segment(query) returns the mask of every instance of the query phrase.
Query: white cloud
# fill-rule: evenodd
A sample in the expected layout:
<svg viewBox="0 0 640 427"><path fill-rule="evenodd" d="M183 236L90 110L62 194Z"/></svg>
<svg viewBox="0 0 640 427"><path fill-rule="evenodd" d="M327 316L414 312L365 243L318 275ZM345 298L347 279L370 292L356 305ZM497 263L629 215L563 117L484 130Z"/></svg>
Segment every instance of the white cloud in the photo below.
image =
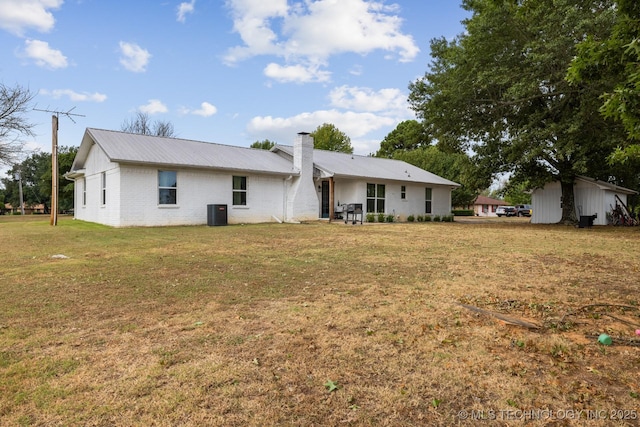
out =
<svg viewBox="0 0 640 427"><path fill-rule="evenodd" d="M224 59L229 63L233 63L250 57L255 55L266 54L276 54L280 50L277 46L277 35L269 26L274 19L286 17L288 8L287 5L287 0L273 0L269 1L261 0L231 0L226 3L232 10L234 22L234 31L239 34L246 46L232 48Z"/></svg>
<svg viewBox="0 0 640 427"><path fill-rule="evenodd" d="M0 0L0 28L18 36L22 37L27 29L32 28L40 32L49 32L54 26L55 20L49 9L57 9L63 4L63 0Z"/></svg>
<svg viewBox="0 0 640 427"><path fill-rule="evenodd" d="M168 109L160 100L156 99L150 99L147 104L139 107L139 110L144 113L150 114L167 113Z"/></svg>
<svg viewBox="0 0 640 427"><path fill-rule="evenodd" d="M324 123L331 123L351 138L361 138L369 133L384 127L392 126L398 123L396 119L369 113L343 112L334 109L330 110L321 110L309 113L302 113L292 117L282 117L262 116L254 117L249 123L247 128L249 133L258 137L262 135L279 135L281 140L287 140L298 132L304 131L311 132Z"/></svg>
<svg viewBox="0 0 640 427"><path fill-rule="evenodd" d="M379 112L386 112L385 116L390 114L403 116L404 115L411 115L407 100L407 95L403 93L397 88L387 88L375 91L369 88L342 86L332 89L329 95L332 106L360 111Z"/></svg>
<svg viewBox="0 0 640 427"><path fill-rule="evenodd" d="M198 115L204 117L209 117L218 113L217 107L210 103L205 101L200 104L200 108L195 110L185 107L180 107L178 112L183 115L189 115L187 114Z"/></svg>
<svg viewBox="0 0 640 427"><path fill-rule="evenodd" d="M326 82L330 80L331 72L319 70L317 66L306 67L302 65L283 66L270 62L264 70L264 74L268 77L280 82L294 82L298 83L319 82Z"/></svg>
<svg viewBox="0 0 640 427"><path fill-rule="evenodd" d="M67 59L60 50L50 48L48 43L40 40L25 40L25 53L27 57L33 59L38 66L54 69L61 68L66 68L68 65Z"/></svg>
<svg viewBox="0 0 640 427"><path fill-rule="evenodd" d="M191 0L191 2L183 2L178 6L177 21L183 23L186 21L186 14L189 13L193 13L194 11L195 1L197 0Z"/></svg>
<svg viewBox="0 0 640 427"><path fill-rule="evenodd" d="M201 104L201 108L197 110L191 111L191 114L203 116L201 117L208 117L213 115L217 113L217 108L213 105L207 102L202 102Z"/></svg>
<svg viewBox="0 0 640 427"><path fill-rule="evenodd" d="M58 99L64 96L68 97L70 100L78 102L83 102L87 101L92 102L104 102L107 98L106 94L96 93L98 92L92 93L85 92L79 93L69 89L58 89L50 91L45 89L39 91L40 94L50 96L55 99Z"/></svg>
<svg viewBox="0 0 640 427"><path fill-rule="evenodd" d="M393 129L400 121L396 119L369 113L343 112L335 110L322 110L309 113L304 113L289 117L280 117L262 116L254 117L247 126L247 133L254 140L268 139L283 144L292 144L296 134L300 132L312 132L324 123L330 123L349 136L355 154L366 155L377 151L384 136L376 137L375 133L388 128Z"/></svg>
<svg viewBox="0 0 640 427"><path fill-rule="evenodd" d="M357 87L341 86L333 89L328 95L333 109L308 112L289 117L258 116L251 119L247 126L247 133L252 137L258 139L268 138L288 145L297 132L305 131L310 132L325 123L333 124L350 138L355 153L366 155L377 151L384 136L402 121L416 117L408 107L406 96L401 90L393 88L387 88L376 91L365 87Z"/></svg>
<svg viewBox="0 0 640 427"><path fill-rule="evenodd" d="M289 8L286 0L229 0L227 3L231 9L234 19L234 29L241 37L244 45L231 48L225 58L226 62L231 64L256 55L278 55L290 61L303 59L309 63L324 64L330 56L347 52L353 52L364 55L376 50L398 53L400 62L412 61L420 50L411 36L401 32L400 28L402 21L397 15L398 7L394 5L387 5L380 1L352 0L322 0L298 2Z"/></svg>
<svg viewBox="0 0 640 427"><path fill-rule="evenodd" d="M122 57L120 59L120 63L128 70L134 72L144 72L152 55L145 49L134 43L122 42L122 40L119 44Z"/></svg>

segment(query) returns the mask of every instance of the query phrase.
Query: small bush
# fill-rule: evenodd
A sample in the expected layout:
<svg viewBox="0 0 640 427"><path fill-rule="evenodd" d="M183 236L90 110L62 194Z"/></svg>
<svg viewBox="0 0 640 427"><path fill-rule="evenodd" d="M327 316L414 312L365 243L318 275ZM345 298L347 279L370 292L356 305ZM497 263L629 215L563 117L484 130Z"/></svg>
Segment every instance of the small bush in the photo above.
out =
<svg viewBox="0 0 640 427"><path fill-rule="evenodd" d="M424 220L424 216L422 215L418 215L417 217L417 221L419 222L423 222Z"/></svg>
<svg viewBox="0 0 640 427"><path fill-rule="evenodd" d="M386 217L386 222L391 223L393 223L395 218L393 214L388 214Z"/></svg>
<svg viewBox="0 0 640 427"><path fill-rule="evenodd" d="M371 223L375 222L375 215L372 213L367 213L366 216L366 222L370 222Z"/></svg>
<svg viewBox="0 0 640 427"><path fill-rule="evenodd" d="M454 210L452 211L452 215L457 216L474 216L474 211L472 210L465 210L459 209L461 210Z"/></svg>
<svg viewBox="0 0 640 427"><path fill-rule="evenodd" d="M410 222L414 222L415 220L415 219L414 215L410 215L407 217L407 221Z"/></svg>
<svg viewBox="0 0 640 427"><path fill-rule="evenodd" d="M444 222L454 222L454 215L444 215L446 216L442 216L441 220Z"/></svg>
<svg viewBox="0 0 640 427"><path fill-rule="evenodd" d="M378 213L377 218L378 222L382 223L385 222L385 214L383 212L379 212L381 213Z"/></svg>
<svg viewBox="0 0 640 427"><path fill-rule="evenodd" d="M432 219L435 222L440 222L441 220L441 216L439 215L434 215Z"/></svg>
<svg viewBox="0 0 640 427"><path fill-rule="evenodd" d="M424 217L425 222L429 222L432 221L432 216L430 215L425 215L425 219Z"/></svg>

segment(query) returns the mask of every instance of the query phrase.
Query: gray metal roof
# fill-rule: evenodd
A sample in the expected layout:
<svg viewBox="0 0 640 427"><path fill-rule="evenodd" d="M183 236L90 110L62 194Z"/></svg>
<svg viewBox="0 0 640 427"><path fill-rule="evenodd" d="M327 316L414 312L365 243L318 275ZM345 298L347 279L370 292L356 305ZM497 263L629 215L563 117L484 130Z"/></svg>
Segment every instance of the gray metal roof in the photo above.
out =
<svg viewBox="0 0 640 427"><path fill-rule="evenodd" d="M605 189L620 193L629 195L634 194L638 194L638 192L634 190L623 187L610 183L584 176L577 176L575 180L581 180L585 182L591 183L597 186L601 189Z"/></svg>
<svg viewBox="0 0 640 427"><path fill-rule="evenodd" d="M346 153L314 149L313 155L314 166L330 176L348 178L363 178L432 184L454 187L461 187L459 184L402 161L384 158L347 154ZM292 146L276 145L273 150L280 150L290 155L294 154Z"/></svg>
<svg viewBox="0 0 640 427"><path fill-rule="evenodd" d="M293 150L291 146L277 145L270 151L190 140L129 133L91 128L87 128L81 144L69 174L82 170L92 145L97 144L111 161L121 163L128 163L242 171L273 174L298 175L299 171L294 168L292 160ZM365 178L375 180L388 180L460 187L456 183L402 161L389 159L355 155L316 149L313 153L314 167L326 176L349 178Z"/></svg>
<svg viewBox="0 0 640 427"><path fill-rule="evenodd" d="M263 173L297 175L298 171L294 170L292 163L275 153L265 150L232 146L182 139L135 134L91 128L87 128L81 145L71 170L76 171L83 168L91 145L95 142L112 162L177 166L199 168L247 171L253 171Z"/></svg>

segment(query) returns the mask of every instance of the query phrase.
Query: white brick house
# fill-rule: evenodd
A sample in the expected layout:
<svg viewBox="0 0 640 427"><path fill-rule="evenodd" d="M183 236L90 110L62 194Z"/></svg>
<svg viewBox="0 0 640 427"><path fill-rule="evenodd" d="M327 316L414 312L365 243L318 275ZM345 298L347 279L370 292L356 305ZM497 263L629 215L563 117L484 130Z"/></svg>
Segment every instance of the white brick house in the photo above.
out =
<svg viewBox="0 0 640 427"><path fill-rule="evenodd" d="M76 219L118 227L136 226L192 225L207 224L207 206L214 204L227 205L228 224L280 221L291 222L334 218L334 211L339 204L362 203L365 211L385 212L403 219L412 214L447 215L451 210L451 192L458 184L401 161L354 155L313 149L313 139L306 133L299 133L292 147L278 145L270 151L180 139L135 134L87 128L71 169L65 176L75 182L74 213Z"/></svg>

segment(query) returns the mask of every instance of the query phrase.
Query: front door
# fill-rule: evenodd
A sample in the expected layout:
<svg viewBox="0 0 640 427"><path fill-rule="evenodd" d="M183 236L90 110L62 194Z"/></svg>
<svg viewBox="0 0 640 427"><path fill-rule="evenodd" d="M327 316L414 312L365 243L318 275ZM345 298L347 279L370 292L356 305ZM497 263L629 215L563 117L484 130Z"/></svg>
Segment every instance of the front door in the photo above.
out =
<svg viewBox="0 0 640 427"><path fill-rule="evenodd" d="M330 205L329 201L330 197L329 192L329 182L327 181L322 181L322 197L321 218L329 218L330 214Z"/></svg>

